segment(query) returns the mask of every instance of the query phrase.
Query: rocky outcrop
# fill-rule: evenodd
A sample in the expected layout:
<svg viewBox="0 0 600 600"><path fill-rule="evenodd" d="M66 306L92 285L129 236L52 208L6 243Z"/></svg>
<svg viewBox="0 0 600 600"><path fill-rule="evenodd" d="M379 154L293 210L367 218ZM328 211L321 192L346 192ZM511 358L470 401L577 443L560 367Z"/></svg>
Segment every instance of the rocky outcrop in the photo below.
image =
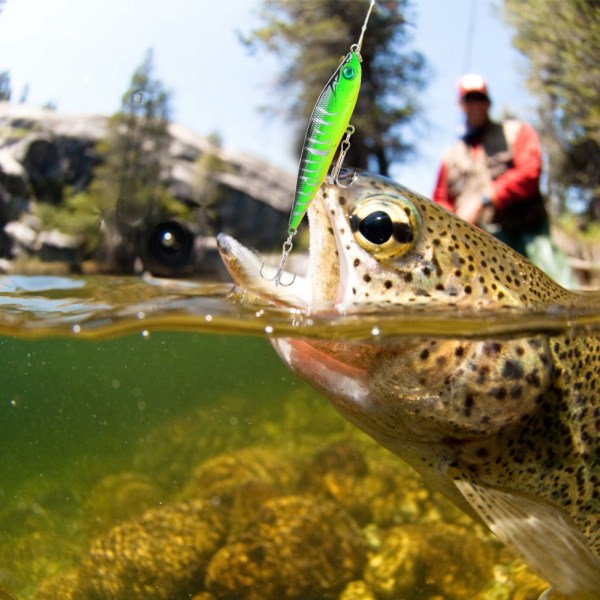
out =
<svg viewBox="0 0 600 600"><path fill-rule="evenodd" d="M99 217L98 230L102 236L102 244L92 258L103 270L121 272L141 267L162 276L215 272L214 233L224 231L261 250L274 249L280 245L284 235L293 192L293 176L258 157L215 145L211 140L172 122L169 126L170 139L163 181L171 196L186 206L197 207L191 220L184 222L175 216L150 223L124 234ZM33 215L33 207L38 203L61 206L67 189L74 192L85 191L93 180L95 168L104 160L97 146L108 134L108 118L100 115L62 114L46 109L0 102L0 258L11 259L20 256L34 256L42 260L60 261L78 267L86 257L86 240L67 235L58 229L47 230ZM218 199L209 201L202 196L207 192L198 186L198 160L209 157L223 167L209 172L211 190L219 189Z"/></svg>

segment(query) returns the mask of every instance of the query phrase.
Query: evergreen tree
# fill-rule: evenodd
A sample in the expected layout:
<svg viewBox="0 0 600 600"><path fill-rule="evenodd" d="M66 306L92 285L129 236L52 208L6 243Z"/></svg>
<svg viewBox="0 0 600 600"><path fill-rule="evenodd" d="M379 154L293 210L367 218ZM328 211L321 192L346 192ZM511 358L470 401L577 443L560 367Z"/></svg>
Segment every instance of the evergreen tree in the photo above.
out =
<svg viewBox="0 0 600 600"><path fill-rule="evenodd" d="M600 3L596 0L529 0L525 2L518 0L504 0L504 12L507 20L515 29L514 44L528 59L528 86L539 99L541 138L549 157L549 184L552 197L558 201L560 211L565 209L565 200L570 197L586 203L593 218L600 219L600 90Z"/></svg>
<svg viewBox="0 0 600 600"><path fill-rule="evenodd" d="M0 101L10 101L12 93L11 86L10 78L10 74L8 71L0 72Z"/></svg>
<svg viewBox="0 0 600 600"><path fill-rule="evenodd" d="M119 230L125 246L123 253L132 262L138 252L139 239L151 224L165 215L187 216L187 208L169 195L166 185L168 170L168 152L171 140L168 129L169 119L169 95L160 81L154 77L152 52L148 51L143 62L133 73L129 87L122 98L120 110L110 118L107 137L95 147L102 161L94 171L94 178L86 191L67 190L60 207L38 207L38 214L46 226L56 227L64 231L81 235L85 238L87 248L92 251L100 240L99 226L102 221L108 229Z"/></svg>
<svg viewBox="0 0 600 600"><path fill-rule="evenodd" d="M363 59L363 77L360 95L351 123L356 127L346 164L362 168L371 168L387 176L391 162L403 161L413 149L412 145L404 136L405 127L413 124L420 111L416 95L424 86L425 59L421 54L407 48L410 41L409 18L409 0L391 0L377 4L371 16L361 52ZM264 48L281 56L283 67L277 85L288 99L287 108L292 118L298 125L298 149L302 144L305 128L319 94L351 45L357 41L369 4L368 0L341 2L337 0L264 0L260 16L265 25L251 32L244 40L252 49Z"/></svg>
<svg viewBox="0 0 600 600"><path fill-rule="evenodd" d="M168 130L169 114L169 95L160 81L154 78L153 53L149 49L142 64L135 70L128 89L122 97L121 110L111 118L106 163L100 175L111 188L112 196L116 201L116 215L118 224L125 227L131 226L135 227L155 214L160 208L160 202L165 192L162 182L167 160L170 137Z"/></svg>

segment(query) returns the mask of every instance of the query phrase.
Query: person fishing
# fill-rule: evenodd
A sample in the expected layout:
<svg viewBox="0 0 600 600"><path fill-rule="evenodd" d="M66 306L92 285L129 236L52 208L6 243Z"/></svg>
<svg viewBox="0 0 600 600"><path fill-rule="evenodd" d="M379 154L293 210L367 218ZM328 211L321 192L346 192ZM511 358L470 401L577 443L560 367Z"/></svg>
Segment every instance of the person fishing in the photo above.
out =
<svg viewBox="0 0 600 600"><path fill-rule="evenodd" d="M470 73L460 77L458 84L459 104L465 119L465 133L446 153L440 166L433 194L433 200L464 219L486 230L537 264L558 282L568 287L576 287L577 283L563 253L551 243L548 217L540 187L541 163L541 149L538 137L533 127L527 123L514 119L507 119L500 123L493 121L489 114L491 103L487 82L481 75Z"/></svg>

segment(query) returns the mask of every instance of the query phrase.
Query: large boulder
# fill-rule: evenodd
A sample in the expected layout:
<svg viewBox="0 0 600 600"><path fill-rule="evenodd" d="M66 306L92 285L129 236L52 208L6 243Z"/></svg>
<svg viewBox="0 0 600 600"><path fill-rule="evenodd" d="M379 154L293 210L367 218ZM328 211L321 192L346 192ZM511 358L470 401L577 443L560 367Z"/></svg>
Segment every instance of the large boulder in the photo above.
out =
<svg viewBox="0 0 600 600"><path fill-rule="evenodd" d="M162 180L172 197L191 210L187 222L183 222L175 215L162 215L159 219L145 214L134 223L119 223L118 209L113 219L98 214L98 229L103 241L95 258L102 270L110 272L132 271L138 266L160 276L212 273L219 265L213 235L221 230L241 239L259 250L273 250L279 247L284 236L293 192L293 176L257 157L219 146L209 139L172 122L169 126L169 146ZM67 191L84 192L94 179L95 169L103 159L98 145L109 133L108 118L100 115L62 114L52 110L0 102L0 257L14 257L23 244L4 230L7 223L27 223L37 202L61 207ZM79 240L79 248L74 248L71 239L55 248L36 239L25 251L45 260L77 262L85 258L86 239ZM211 168L199 173L203 157ZM173 245L173 231L182 237ZM54 232L50 237L56 241L57 236ZM13 224L9 229L19 229Z"/></svg>

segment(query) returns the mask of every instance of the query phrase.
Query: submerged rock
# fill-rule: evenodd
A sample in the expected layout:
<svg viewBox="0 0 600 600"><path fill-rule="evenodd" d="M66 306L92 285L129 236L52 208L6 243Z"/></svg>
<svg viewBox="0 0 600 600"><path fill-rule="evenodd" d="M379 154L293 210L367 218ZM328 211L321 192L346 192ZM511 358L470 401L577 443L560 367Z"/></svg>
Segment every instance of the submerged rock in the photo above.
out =
<svg viewBox="0 0 600 600"><path fill-rule="evenodd" d="M0 586L0 600L17 600L15 596L7 590L4 587Z"/></svg>
<svg viewBox="0 0 600 600"><path fill-rule="evenodd" d="M35 600L90 600L80 588L80 582L78 572L73 572L66 574L51 578L43 582L38 588L35 595Z"/></svg>
<svg viewBox="0 0 600 600"><path fill-rule="evenodd" d="M115 526L105 535L97 539L93 544L79 571L80 589L88 598L96 600L174 600L187 597L203 590L203 582L206 568L211 557L223 542L227 528L227 520L224 511L208 502L193 500L148 510L140 517Z"/></svg>
<svg viewBox="0 0 600 600"><path fill-rule="evenodd" d="M362 525L369 523L373 516L370 500L380 490L377 482L370 477L368 464L362 451L356 444L346 440L341 440L327 446L312 457L304 467L301 479L300 488L316 495L324 496L340 505Z"/></svg>
<svg viewBox="0 0 600 600"><path fill-rule="evenodd" d="M269 435L271 425L253 426L245 444L261 444L235 448L241 442L233 435L218 441L219 454L206 459L210 441L197 441L209 431L203 418L169 429L162 428L144 442L145 458L153 445L161 451L150 477L134 471L106 476L86 495L85 512L95 519L78 530L107 531L94 541L76 571L47 579L40 586L34 600L300 600L380 600L410 598L425 600L536 600L545 586L469 519L435 493L427 490L416 473L358 434L333 429L315 439L307 422L307 444L293 412L288 424ZM73 555L61 565L44 566L44 577L73 568ZM148 510L148 506L164 500L165 494L183 501ZM175 444L169 447L168 434L175 432ZM178 464L168 471L168 456ZM168 487L172 478L178 486Z"/></svg>
<svg viewBox="0 0 600 600"><path fill-rule="evenodd" d="M375 596L364 581L351 581L345 588L339 598L339 600L376 600Z"/></svg>
<svg viewBox="0 0 600 600"><path fill-rule="evenodd" d="M164 499L164 493L149 477L133 472L105 476L90 492L86 504L86 514L90 515L91 519L89 526L90 531L97 533L104 531L113 525L160 504Z"/></svg>
<svg viewBox="0 0 600 600"><path fill-rule="evenodd" d="M294 485L297 478L297 473L292 461L283 454L286 454L277 448L257 447L251 447L233 452L225 453L209 459L198 466L194 471L186 492L194 497L210 499L211 501L231 505L236 495L237 490L250 483L256 483L265 484L281 490L285 493L289 493Z"/></svg>
<svg viewBox="0 0 600 600"><path fill-rule="evenodd" d="M207 571L206 588L219 600L305 600L327 597L340 592L346 584L360 576L366 559L366 550L361 531L354 520L332 503L302 496L287 496L266 501L255 518L242 533L218 551L211 561Z"/></svg>
<svg viewBox="0 0 600 600"><path fill-rule="evenodd" d="M444 518L449 511L452 521L461 513L444 498L431 492L409 467L377 448L366 451L361 445L347 440L341 440L327 446L307 462L302 474L299 488L313 494L326 497L342 507L358 521L361 526L372 524L385 527L400 523L437 520Z"/></svg>
<svg viewBox="0 0 600 600"><path fill-rule="evenodd" d="M365 582L375 593L377 598L390 599L413 597L416 590L420 590L419 598L443 598L447 600L469 600L480 596L486 581L493 581L495 554L490 544L477 538L470 529L439 522L433 525L423 524L410 524L391 528L384 537L381 548L371 557L365 570Z"/></svg>

